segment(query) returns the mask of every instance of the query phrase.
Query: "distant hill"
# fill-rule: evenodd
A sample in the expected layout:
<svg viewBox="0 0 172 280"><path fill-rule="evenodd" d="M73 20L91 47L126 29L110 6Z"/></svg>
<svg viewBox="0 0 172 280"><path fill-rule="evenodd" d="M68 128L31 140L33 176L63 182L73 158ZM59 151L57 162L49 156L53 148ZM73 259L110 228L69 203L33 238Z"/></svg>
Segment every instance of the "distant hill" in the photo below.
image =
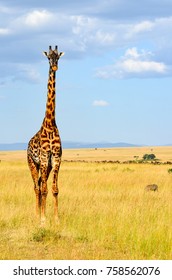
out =
<svg viewBox="0 0 172 280"><path fill-rule="evenodd" d="M122 147L137 147L140 145L136 145L127 143L120 142L122 143L117 143L101 142L93 143L75 142L65 141L62 143L63 147L63 148L68 149L75 149L79 148L77 149L84 148L105 148Z"/></svg>
<svg viewBox="0 0 172 280"><path fill-rule="evenodd" d="M22 150L26 150L27 148L27 144L25 143L12 143L10 144L0 144L0 151L9 151Z"/></svg>
<svg viewBox="0 0 172 280"><path fill-rule="evenodd" d="M65 149L72 149L89 148L105 148L122 147L139 147L140 145L131 144L127 143L119 142L121 143L111 143L105 142L91 143L77 142L67 141L63 141L62 143L62 147ZM9 151L22 150L26 150L27 148L27 143L13 143L9 144L0 144L0 151Z"/></svg>

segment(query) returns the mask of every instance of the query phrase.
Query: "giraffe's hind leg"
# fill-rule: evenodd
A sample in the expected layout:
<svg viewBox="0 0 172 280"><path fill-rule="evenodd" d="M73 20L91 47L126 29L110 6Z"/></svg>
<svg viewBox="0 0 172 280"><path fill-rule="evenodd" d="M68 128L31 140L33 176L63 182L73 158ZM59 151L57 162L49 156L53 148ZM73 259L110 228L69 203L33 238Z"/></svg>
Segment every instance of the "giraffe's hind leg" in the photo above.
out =
<svg viewBox="0 0 172 280"><path fill-rule="evenodd" d="M59 158L58 161L54 162L53 167L53 178L52 191L54 198L54 211L55 219L58 223L59 220L58 215L58 195L59 191L58 184L58 175L61 161Z"/></svg>
<svg viewBox="0 0 172 280"><path fill-rule="evenodd" d="M38 179L39 177L39 165L36 163L34 161L30 155L28 155L28 163L31 173L32 178L34 183L34 189L36 196L36 214L39 218L40 214L41 202L41 197L40 184Z"/></svg>
<svg viewBox="0 0 172 280"><path fill-rule="evenodd" d="M40 177L38 183L40 187L40 199L41 203L40 207L41 211L41 226L43 226L45 225L46 215L46 200L48 192L47 185L47 181L52 168L51 165L48 165L48 168L46 164L42 164L40 167L41 176Z"/></svg>
<svg viewBox="0 0 172 280"><path fill-rule="evenodd" d="M40 169L41 175L38 181L38 182L40 189L40 209L41 223L42 227L45 223L45 222L46 216L45 218L46 212L46 199L48 192L47 185L47 181L52 168L51 165L47 165L49 166L47 167L43 165L42 165Z"/></svg>

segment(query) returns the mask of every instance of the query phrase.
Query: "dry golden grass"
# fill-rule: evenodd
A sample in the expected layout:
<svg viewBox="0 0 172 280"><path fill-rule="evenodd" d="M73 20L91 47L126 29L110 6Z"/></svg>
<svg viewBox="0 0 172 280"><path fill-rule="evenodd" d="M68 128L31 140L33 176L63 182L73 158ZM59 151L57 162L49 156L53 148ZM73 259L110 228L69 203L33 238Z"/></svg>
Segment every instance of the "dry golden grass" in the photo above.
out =
<svg viewBox="0 0 172 280"><path fill-rule="evenodd" d="M53 198L51 192L51 176L49 182L49 192L47 200L47 223L45 228L41 228L35 216L35 197L32 181L26 160L26 151L22 152L0 152L0 180L1 184L0 201L0 227L1 231L0 240L0 259L119 259L171 259L172 255L172 174L167 172L171 165L131 164L96 163L92 162L62 162L59 177L59 185L60 189L59 200L60 226L55 224L53 218ZM72 150L64 150L62 159L69 160L121 160L132 160L135 155L142 157L144 153L153 153L164 162L172 158L172 147L154 147L150 152L150 148L138 148ZM152 182L159 186L159 192L145 192L144 187Z"/></svg>
<svg viewBox="0 0 172 280"><path fill-rule="evenodd" d="M116 160L123 161L132 160L136 159L133 157L138 156L140 160L144 154L155 154L157 158L161 161L172 161L172 147L132 147L134 148L128 147L130 148L116 148L94 149L75 149L71 150L65 149L63 152L63 159L66 160L77 160L98 161L107 160L118 161Z"/></svg>

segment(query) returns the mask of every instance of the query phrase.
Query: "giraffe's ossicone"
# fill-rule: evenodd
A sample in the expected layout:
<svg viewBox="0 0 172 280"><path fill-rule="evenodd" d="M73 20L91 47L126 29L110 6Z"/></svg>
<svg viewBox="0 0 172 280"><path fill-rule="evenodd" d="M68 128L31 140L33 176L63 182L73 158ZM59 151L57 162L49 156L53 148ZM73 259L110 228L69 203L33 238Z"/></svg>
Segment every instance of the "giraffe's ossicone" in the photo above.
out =
<svg viewBox="0 0 172 280"><path fill-rule="evenodd" d="M55 88L56 76L56 72L58 69L58 61L60 57L65 53L62 52L58 53L57 45L53 51L50 45L49 49L49 53L45 52L44 51L44 55L48 58L49 62L49 67L48 90L46 108L45 117L43 121L42 125L40 129L31 139L28 144L27 155L28 163L31 173L34 184L34 189L36 196L36 211L37 215L41 217L41 224L45 224L46 199L48 191L47 186L47 182L51 169L53 174L52 185L52 192L55 200L54 204L55 218L58 219L58 176L61 160L62 153L62 149L60 137L58 129L56 124L55 117L55 99L56 95Z"/></svg>

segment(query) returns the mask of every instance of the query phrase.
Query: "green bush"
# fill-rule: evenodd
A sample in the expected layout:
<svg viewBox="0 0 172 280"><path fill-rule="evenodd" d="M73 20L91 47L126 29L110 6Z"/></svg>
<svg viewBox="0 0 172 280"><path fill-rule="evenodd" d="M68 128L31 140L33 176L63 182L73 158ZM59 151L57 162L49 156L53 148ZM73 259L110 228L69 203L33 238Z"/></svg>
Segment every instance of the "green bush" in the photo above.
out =
<svg viewBox="0 0 172 280"><path fill-rule="evenodd" d="M145 161L149 161L156 160L156 156L153 154L147 154L143 155L143 160Z"/></svg>
<svg viewBox="0 0 172 280"><path fill-rule="evenodd" d="M172 168L170 169L168 169L168 173L172 173Z"/></svg>

